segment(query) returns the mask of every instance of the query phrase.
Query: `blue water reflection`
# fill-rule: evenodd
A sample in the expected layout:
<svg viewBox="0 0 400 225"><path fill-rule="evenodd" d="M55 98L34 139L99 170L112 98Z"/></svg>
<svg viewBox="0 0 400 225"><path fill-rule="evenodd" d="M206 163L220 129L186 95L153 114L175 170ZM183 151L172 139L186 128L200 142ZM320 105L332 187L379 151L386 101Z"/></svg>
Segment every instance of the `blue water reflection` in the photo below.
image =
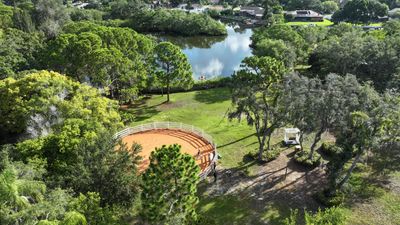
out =
<svg viewBox="0 0 400 225"><path fill-rule="evenodd" d="M252 29L235 29L231 26L227 27L228 32L227 36L219 37L161 37L180 46L185 54L187 55L190 63L191 63L194 77L197 80L201 76L205 76L207 80L220 76L228 76L232 75L234 71L238 69L242 60L246 57L251 55L251 50L249 46L251 42L250 38L252 34Z"/></svg>

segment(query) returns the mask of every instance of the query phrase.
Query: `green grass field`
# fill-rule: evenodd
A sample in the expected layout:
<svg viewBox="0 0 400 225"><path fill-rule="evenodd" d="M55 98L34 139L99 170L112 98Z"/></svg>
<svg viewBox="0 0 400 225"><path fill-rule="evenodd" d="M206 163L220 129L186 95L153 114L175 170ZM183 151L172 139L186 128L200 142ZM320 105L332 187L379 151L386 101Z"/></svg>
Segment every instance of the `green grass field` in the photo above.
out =
<svg viewBox="0 0 400 225"><path fill-rule="evenodd" d="M215 89L172 94L170 103L164 103L167 96L154 95L132 104L127 110L134 115L134 121L128 125L132 126L155 121L172 121L190 124L203 129L214 138L218 146L218 150L222 158L219 162L226 168L234 168L243 167L245 154L251 151L257 151L257 139L254 134L254 129L244 122L232 121L227 120L227 113L231 106L230 94L228 89L221 88ZM351 179L351 183L354 195L350 199L359 199L360 202L349 202L344 206L349 214L347 224L400 224L400 193L393 192L381 187L377 184L370 182L369 172L361 169L356 171ZM272 202L267 205L259 206L257 200L246 196L232 195L216 197L203 196L201 185L199 189L200 197L200 203L198 207L198 212L216 220L217 224L227 224L231 225L238 224L265 224L267 220L271 224L282 224L285 217L290 214L290 208L283 202ZM258 163L252 163L247 166L250 175L259 168ZM272 143L280 142L284 138L279 135L272 137ZM400 185L400 172L392 177Z"/></svg>
<svg viewBox="0 0 400 225"><path fill-rule="evenodd" d="M131 111L137 116L136 120L130 125L132 126L148 122L159 121L165 121L180 122L192 125L202 129L213 137L217 144L219 153L222 157L221 163L225 167L230 168L238 166L241 161L244 154L257 147L256 139L253 129L244 123L240 123L236 121L229 122L227 118L228 111L231 106L230 95L228 89L213 89L206 91L200 91L172 94L170 103L163 104L166 99L166 96L155 95L151 98L135 105Z"/></svg>
<svg viewBox="0 0 400 225"><path fill-rule="evenodd" d="M308 26L312 25L319 26L330 26L334 24L334 23L326 19L323 20L325 21L319 22L299 22L295 21L291 22L287 22L286 24L292 26Z"/></svg>

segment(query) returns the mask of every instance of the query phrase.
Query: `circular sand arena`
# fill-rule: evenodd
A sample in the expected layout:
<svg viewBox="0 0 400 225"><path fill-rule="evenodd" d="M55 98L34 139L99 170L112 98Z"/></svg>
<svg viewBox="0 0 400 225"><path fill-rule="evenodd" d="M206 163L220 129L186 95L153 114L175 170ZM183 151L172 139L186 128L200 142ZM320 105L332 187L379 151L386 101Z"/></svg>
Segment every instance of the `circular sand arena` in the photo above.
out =
<svg viewBox="0 0 400 225"><path fill-rule="evenodd" d="M208 175L208 173L212 171L214 162L216 162L217 157L216 152L216 147L210 136L204 133L205 132L192 126L179 123L165 122L155 122L157 123L147 124L132 128L128 128L118 133L117 132L117 137L121 138L124 143L126 143L129 149L133 143L137 143L142 146L142 150L139 154L143 159L139 167L139 171L143 171L149 166L149 159L151 152L163 145L167 145L178 144L182 146L181 151L194 157L201 170L201 177L203 178Z"/></svg>

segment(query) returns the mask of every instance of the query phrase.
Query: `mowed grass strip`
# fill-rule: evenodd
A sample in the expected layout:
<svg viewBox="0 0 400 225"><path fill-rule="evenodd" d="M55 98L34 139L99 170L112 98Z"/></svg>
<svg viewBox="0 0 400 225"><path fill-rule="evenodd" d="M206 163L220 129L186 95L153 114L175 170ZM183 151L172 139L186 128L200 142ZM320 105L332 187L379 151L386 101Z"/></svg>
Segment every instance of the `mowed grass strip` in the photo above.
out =
<svg viewBox="0 0 400 225"><path fill-rule="evenodd" d="M319 22L304 22L298 21L288 22L285 24L292 26L311 26L309 25L314 26L330 26L334 24L334 23L329 20L325 19L323 20L325 21Z"/></svg>

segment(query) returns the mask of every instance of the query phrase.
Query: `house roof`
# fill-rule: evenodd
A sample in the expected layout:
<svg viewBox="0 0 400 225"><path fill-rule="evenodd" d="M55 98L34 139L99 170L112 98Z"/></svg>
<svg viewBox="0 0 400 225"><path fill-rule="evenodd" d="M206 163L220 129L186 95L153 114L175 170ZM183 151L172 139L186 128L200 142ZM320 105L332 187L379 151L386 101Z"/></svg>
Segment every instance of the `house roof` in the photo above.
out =
<svg viewBox="0 0 400 225"><path fill-rule="evenodd" d="M295 16L296 17L321 17L321 18L324 16L312 10L296 10L294 11L289 11L285 13L290 14L291 14Z"/></svg>
<svg viewBox="0 0 400 225"><path fill-rule="evenodd" d="M240 7L240 11L243 12L245 12L256 15L257 14L263 14L265 10L261 7L251 6L242 6L244 7Z"/></svg>

